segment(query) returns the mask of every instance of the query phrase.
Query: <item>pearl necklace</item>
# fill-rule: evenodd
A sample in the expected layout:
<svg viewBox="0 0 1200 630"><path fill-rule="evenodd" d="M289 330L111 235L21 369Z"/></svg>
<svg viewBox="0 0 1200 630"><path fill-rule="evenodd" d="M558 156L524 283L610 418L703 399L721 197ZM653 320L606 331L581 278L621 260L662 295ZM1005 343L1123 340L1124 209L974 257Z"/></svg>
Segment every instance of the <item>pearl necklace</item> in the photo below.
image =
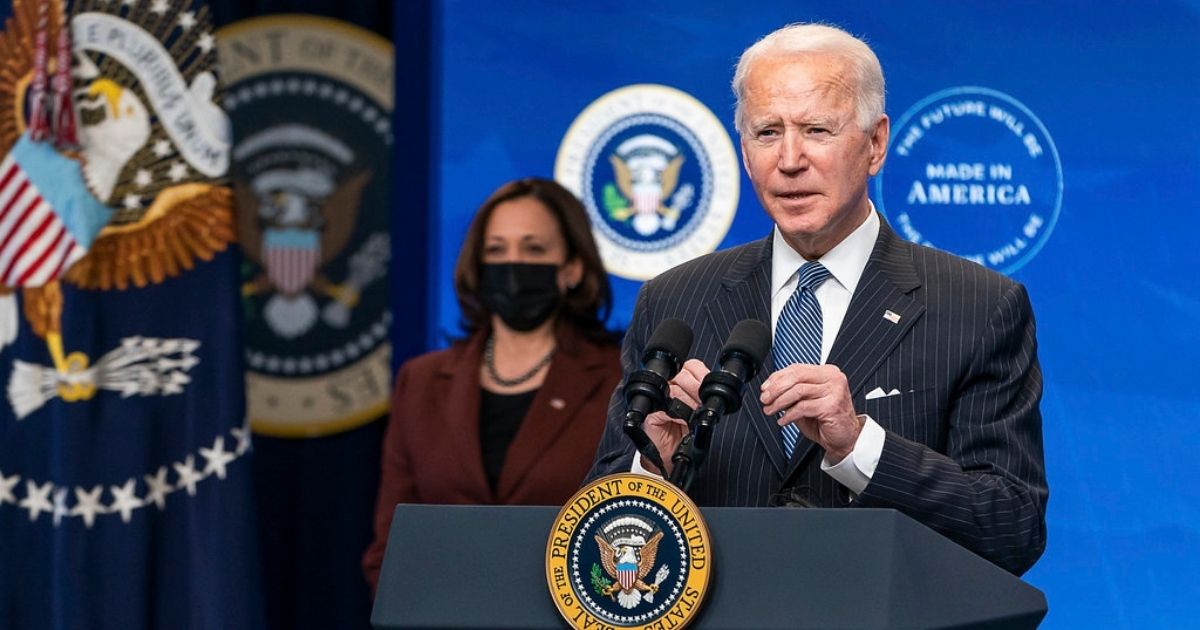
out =
<svg viewBox="0 0 1200 630"><path fill-rule="evenodd" d="M485 352L485 364L489 377L498 384L504 387L514 387L530 380L550 362L557 348L551 348L549 352L536 364L528 371L512 379L504 379L498 373L495 366L494 338L489 336L486 343Z"/></svg>

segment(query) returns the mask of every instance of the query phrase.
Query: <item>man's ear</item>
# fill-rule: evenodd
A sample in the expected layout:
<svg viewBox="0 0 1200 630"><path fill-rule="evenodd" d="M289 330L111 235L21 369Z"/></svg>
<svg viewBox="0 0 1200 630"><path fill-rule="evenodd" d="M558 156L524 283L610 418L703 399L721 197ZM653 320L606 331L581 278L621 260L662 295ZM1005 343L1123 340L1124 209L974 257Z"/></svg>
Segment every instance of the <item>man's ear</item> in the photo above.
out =
<svg viewBox="0 0 1200 630"><path fill-rule="evenodd" d="M886 153L890 136L890 120L885 113L879 120L870 135L870 140L871 144L870 149L871 155L869 167L869 174L872 176L876 175L882 168L886 158Z"/></svg>

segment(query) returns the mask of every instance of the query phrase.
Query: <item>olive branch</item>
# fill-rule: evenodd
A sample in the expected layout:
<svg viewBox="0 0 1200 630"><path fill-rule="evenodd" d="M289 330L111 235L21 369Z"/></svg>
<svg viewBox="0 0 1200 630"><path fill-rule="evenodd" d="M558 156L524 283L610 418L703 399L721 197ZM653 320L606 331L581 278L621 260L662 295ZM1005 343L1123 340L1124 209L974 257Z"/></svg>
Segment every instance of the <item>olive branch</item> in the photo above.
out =
<svg viewBox="0 0 1200 630"><path fill-rule="evenodd" d="M603 596L608 588L613 582L602 575L600 566L594 563L591 569L590 574L592 587L598 595Z"/></svg>

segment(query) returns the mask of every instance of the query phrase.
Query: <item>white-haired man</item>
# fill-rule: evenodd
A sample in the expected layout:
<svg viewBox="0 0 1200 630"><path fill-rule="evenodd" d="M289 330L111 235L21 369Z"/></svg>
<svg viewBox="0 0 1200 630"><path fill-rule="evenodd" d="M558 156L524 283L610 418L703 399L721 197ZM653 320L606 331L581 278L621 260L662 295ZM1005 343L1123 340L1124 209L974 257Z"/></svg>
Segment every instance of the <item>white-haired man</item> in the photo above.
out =
<svg viewBox="0 0 1200 630"><path fill-rule="evenodd" d="M1030 568L1044 550L1047 489L1044 472L1039 404L1042 390L1031 306L1023 286L968 261L899 239L872 207L866 184L884 165L890 122L884 112L884 80L878 59L866 44L837 28L798 23L770 34L743 52L733 80L743 161L760 202L776 226L771 237L705 256L666 272L643 286L621 355L626 375L636 370L646 340L660 321L671 317L686 320L696 333L691 355L713 359L736 322L752 317L772 325L772 352L760 374L748 384L741 412L724 419L715 431L710 453L689 493L700 505L759 506L792 502L828 507L856 506L897 508L1017 575ZM648 468L621 434L624 400L618 391L610 403L609 421L591 476ZM656 412L647 419L646 429L666 463L687 431L686 423ZM672 382L672 395L693 406L707 366L693 358Z"/></svg>

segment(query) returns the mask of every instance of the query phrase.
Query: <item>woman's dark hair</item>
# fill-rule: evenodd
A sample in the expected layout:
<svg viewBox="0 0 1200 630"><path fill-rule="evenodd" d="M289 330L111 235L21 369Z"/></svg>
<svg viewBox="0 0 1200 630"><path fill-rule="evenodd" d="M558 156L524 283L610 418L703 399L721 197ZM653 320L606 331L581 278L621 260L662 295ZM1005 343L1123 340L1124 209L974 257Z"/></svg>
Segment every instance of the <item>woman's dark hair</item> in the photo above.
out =
<svg viewBox="0 0 1200 630"><path fill-rule="evenodd" d="M611 310L612 298L608 278L591 233L590 223L583 205L574 195L555 181L539 178L526 178L506 183L490 195L476 213L467 231L454 271L454 286L462 317L461 326L468 335L490 326L490 313L477 298L485 230L493 210L503 202L529 197L540 201L555 218L566 243L567 262L577 257L582 262L582 279L576 286L567 291L557 317L560 323L569 323L591 340L610 341L615 338L603 325Z"/></svg>

